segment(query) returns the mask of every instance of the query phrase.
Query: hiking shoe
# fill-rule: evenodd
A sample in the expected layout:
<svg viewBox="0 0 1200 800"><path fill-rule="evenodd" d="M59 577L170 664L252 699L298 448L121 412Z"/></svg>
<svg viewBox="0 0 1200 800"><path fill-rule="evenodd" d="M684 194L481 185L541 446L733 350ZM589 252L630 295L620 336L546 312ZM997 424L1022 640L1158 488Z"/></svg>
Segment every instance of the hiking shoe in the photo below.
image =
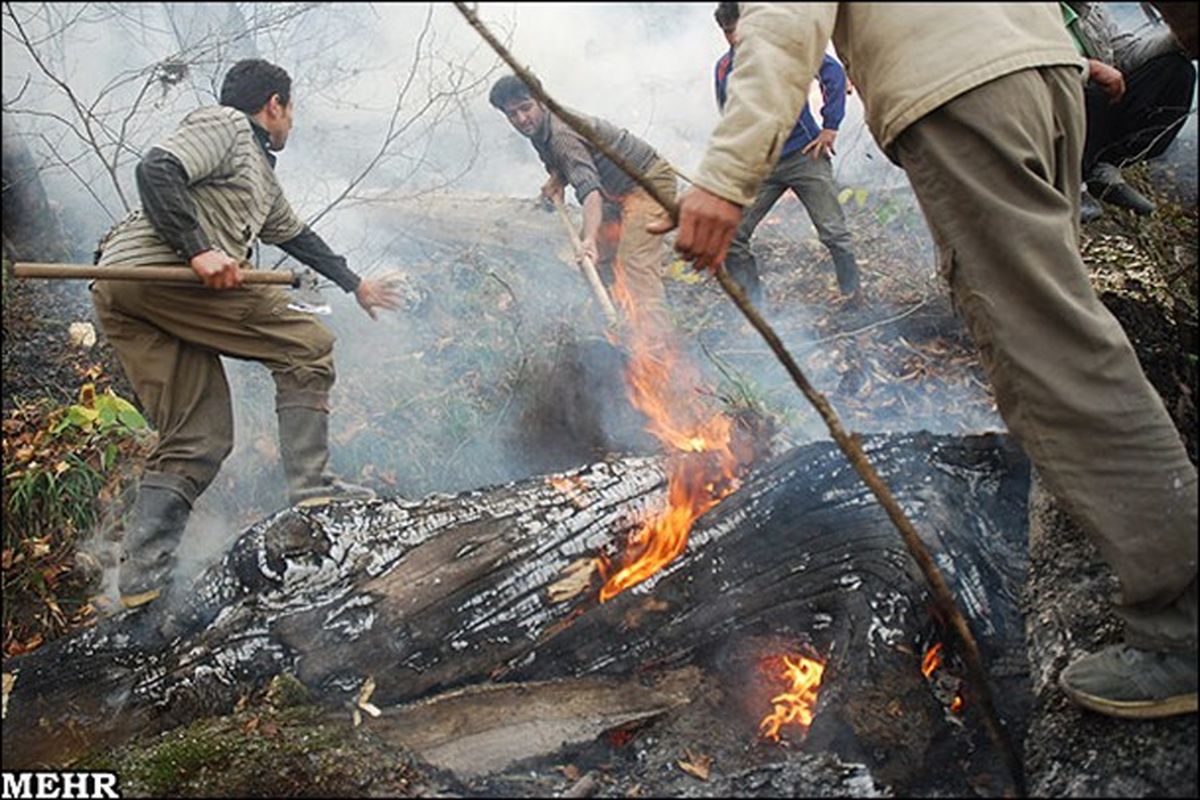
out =
<svg viewBox="0 0 1200 800"><path fill-rule="evenodd" d="M297 500L292 504L298 507L309 507L327 504L336 500L371 500L376 499L377 495L373 490L367 487L347 482L337 478L326 478L326 482L321 488L312 490L310 495Z"/></svg>
<svg viewBox="0 0 1200 800"><path fill-rule="evenodd" d="M1108 647L1094 654L1082 657L1066 668L1060 675L1059 684L1073 702L1090 710L1110 716L1137 719L1148 719L1197 712L1197 652L1168 652L1144 650L1123 644Z"/></svg>

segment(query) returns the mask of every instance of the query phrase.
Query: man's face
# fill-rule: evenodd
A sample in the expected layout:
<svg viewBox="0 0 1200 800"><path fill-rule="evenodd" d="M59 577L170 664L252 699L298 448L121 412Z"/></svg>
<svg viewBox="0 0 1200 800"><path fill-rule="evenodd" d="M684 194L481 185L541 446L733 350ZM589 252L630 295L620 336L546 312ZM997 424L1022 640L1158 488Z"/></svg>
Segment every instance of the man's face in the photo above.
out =
<svg viewBox="0 0 1200 800"><path fill-rule="evenodd" d="M737 44L737 36L736 34L737 22L735 21L721 26L724 35L728 44L732 47Z"/></svg>
<svg viewBox="0 0 1200 800"><path fill-rule="evenodd" d="M294 101L290 100L286 105L281 103L278 95L273 95L266 107L266 113L263 119L264 127L269 135L270 150L279 151L283 150L294 122Z"/></svg>
<svg viewBox="0 0 1200 800"><path fill-rule="evenodd" d="M540 129L544 118L544 110L540 103L530 97L508 103L505 107L504 112L511 125L524 136L531 137Z"/></svg>

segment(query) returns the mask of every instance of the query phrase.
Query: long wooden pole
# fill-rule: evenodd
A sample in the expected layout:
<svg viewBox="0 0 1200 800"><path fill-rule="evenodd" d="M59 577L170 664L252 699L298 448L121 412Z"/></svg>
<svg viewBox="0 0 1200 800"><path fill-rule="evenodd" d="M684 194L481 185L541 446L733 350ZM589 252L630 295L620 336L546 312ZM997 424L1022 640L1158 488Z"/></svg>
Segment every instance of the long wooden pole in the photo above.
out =
<svg viewBox="0 0 1200 800"><path fill-rule="evenodd" d="M617 313L608 293L598 275L594 264L591 259L584 254L581 240L570 219L560 198L554 197L553 200L556 210L566 229L574 250L579 261L581 270L599 304L610 326L615 327L618 323Z"/></svg>
<svg viewBox="0 0 1200 800"><path fill-rule="evenodd" d="M944 577L922 542L915 528L867 458L856 437L846 431L826 398L812 386L773 329L756 310L739 287L720 264L714 273L724 291L763 338L801 391L822 417L834 440L889 516L930 586L936 608L950 624L963 646L963 655L988 735L1007 768L1011 779L1010 794L1019 795L1023 790L1023 769L999 721L979 647ZM563 108L546 93L538 80L509 53L465 3L455 1L455 6L469 23L525 83L531 94L629 176L678 222L678 205L662 195L648 178L602 141L587 123Z"/></svg>
<svg viewBox="0 0 1200 800"><path fill-rule="evenodd" d="M201 278L189 267L160 265L138 266L99 266L72 264L20 262L13 265L13 276L20 278L113 280L125 280L193 284L202 284ZM243 284L286 285L297 289L300 284L300 276L288 271L249 270L242 271Z"/></svg>

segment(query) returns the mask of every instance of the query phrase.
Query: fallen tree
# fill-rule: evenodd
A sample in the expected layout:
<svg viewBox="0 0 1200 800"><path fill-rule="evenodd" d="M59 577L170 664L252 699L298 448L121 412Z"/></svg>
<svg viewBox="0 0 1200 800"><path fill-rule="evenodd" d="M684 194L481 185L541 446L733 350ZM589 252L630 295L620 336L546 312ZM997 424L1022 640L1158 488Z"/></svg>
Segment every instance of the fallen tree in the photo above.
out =
<svg viewBox="0 0 1200 800"><path fill-rule="evenodd" d="M986 740L971 719L971 697L960 712L949 708L963 688L956 679L932 683L921 673L922 658L940 638L922 579L884 514L831 443L796 448L756 470L741 488L698 522L684 555L650 580L600 605L595 556L616 558L624 538L663 495L664 475L657 458L602 462L562 475L418 501L384 500L285 510L246 531L222 561L199 577L188 608L171 611L191 627L169 643L141 635L164 609L119 618L4 665L13 681L4 722L4 762L14 767L61 762L81 753L234 707L241 697L282 673L294 675L337 714L382 705L381 717L365 723L414 747L398 705L494 683L545 687L594 675L589 691L609 691L626 681L666 687L637 699L628 715L613 707L611 726L702 703L714 715L704 736L736 764L779 688L764 666L784 655L805 653L826 663L817 713L804 748L866 763L876 779L903 791L998 781ZM962 600L992 672L1004 719L1019 742L1027 711L1022 622L1015 602L1024 578L1027 463L1005 436L957 438L917 435L866 438L866 449L917 526Z"/></svg>

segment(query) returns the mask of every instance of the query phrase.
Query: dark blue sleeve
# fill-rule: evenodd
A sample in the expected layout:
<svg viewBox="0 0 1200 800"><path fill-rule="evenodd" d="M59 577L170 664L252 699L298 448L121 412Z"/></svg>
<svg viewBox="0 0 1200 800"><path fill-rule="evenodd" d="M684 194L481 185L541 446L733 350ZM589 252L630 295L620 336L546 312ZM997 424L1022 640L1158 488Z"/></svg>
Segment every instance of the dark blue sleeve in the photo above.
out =
<svg viewBox="0 0 1200 800"><path fill-rule="evenodd" d="M722 112L727 98L726 89L729 70L727 64L729 57L727 53L717 61L714 71L715 90L716 98L719 110Z"/></svg>
<svg viewBox="0 0 1200 800"><path fill-rule="evenodd" d="M823 129L838 130L845 114L846 87L847 83L845 71L839 62L827 53L823 59L818 75L824 101L821 111Z"/></svg>

